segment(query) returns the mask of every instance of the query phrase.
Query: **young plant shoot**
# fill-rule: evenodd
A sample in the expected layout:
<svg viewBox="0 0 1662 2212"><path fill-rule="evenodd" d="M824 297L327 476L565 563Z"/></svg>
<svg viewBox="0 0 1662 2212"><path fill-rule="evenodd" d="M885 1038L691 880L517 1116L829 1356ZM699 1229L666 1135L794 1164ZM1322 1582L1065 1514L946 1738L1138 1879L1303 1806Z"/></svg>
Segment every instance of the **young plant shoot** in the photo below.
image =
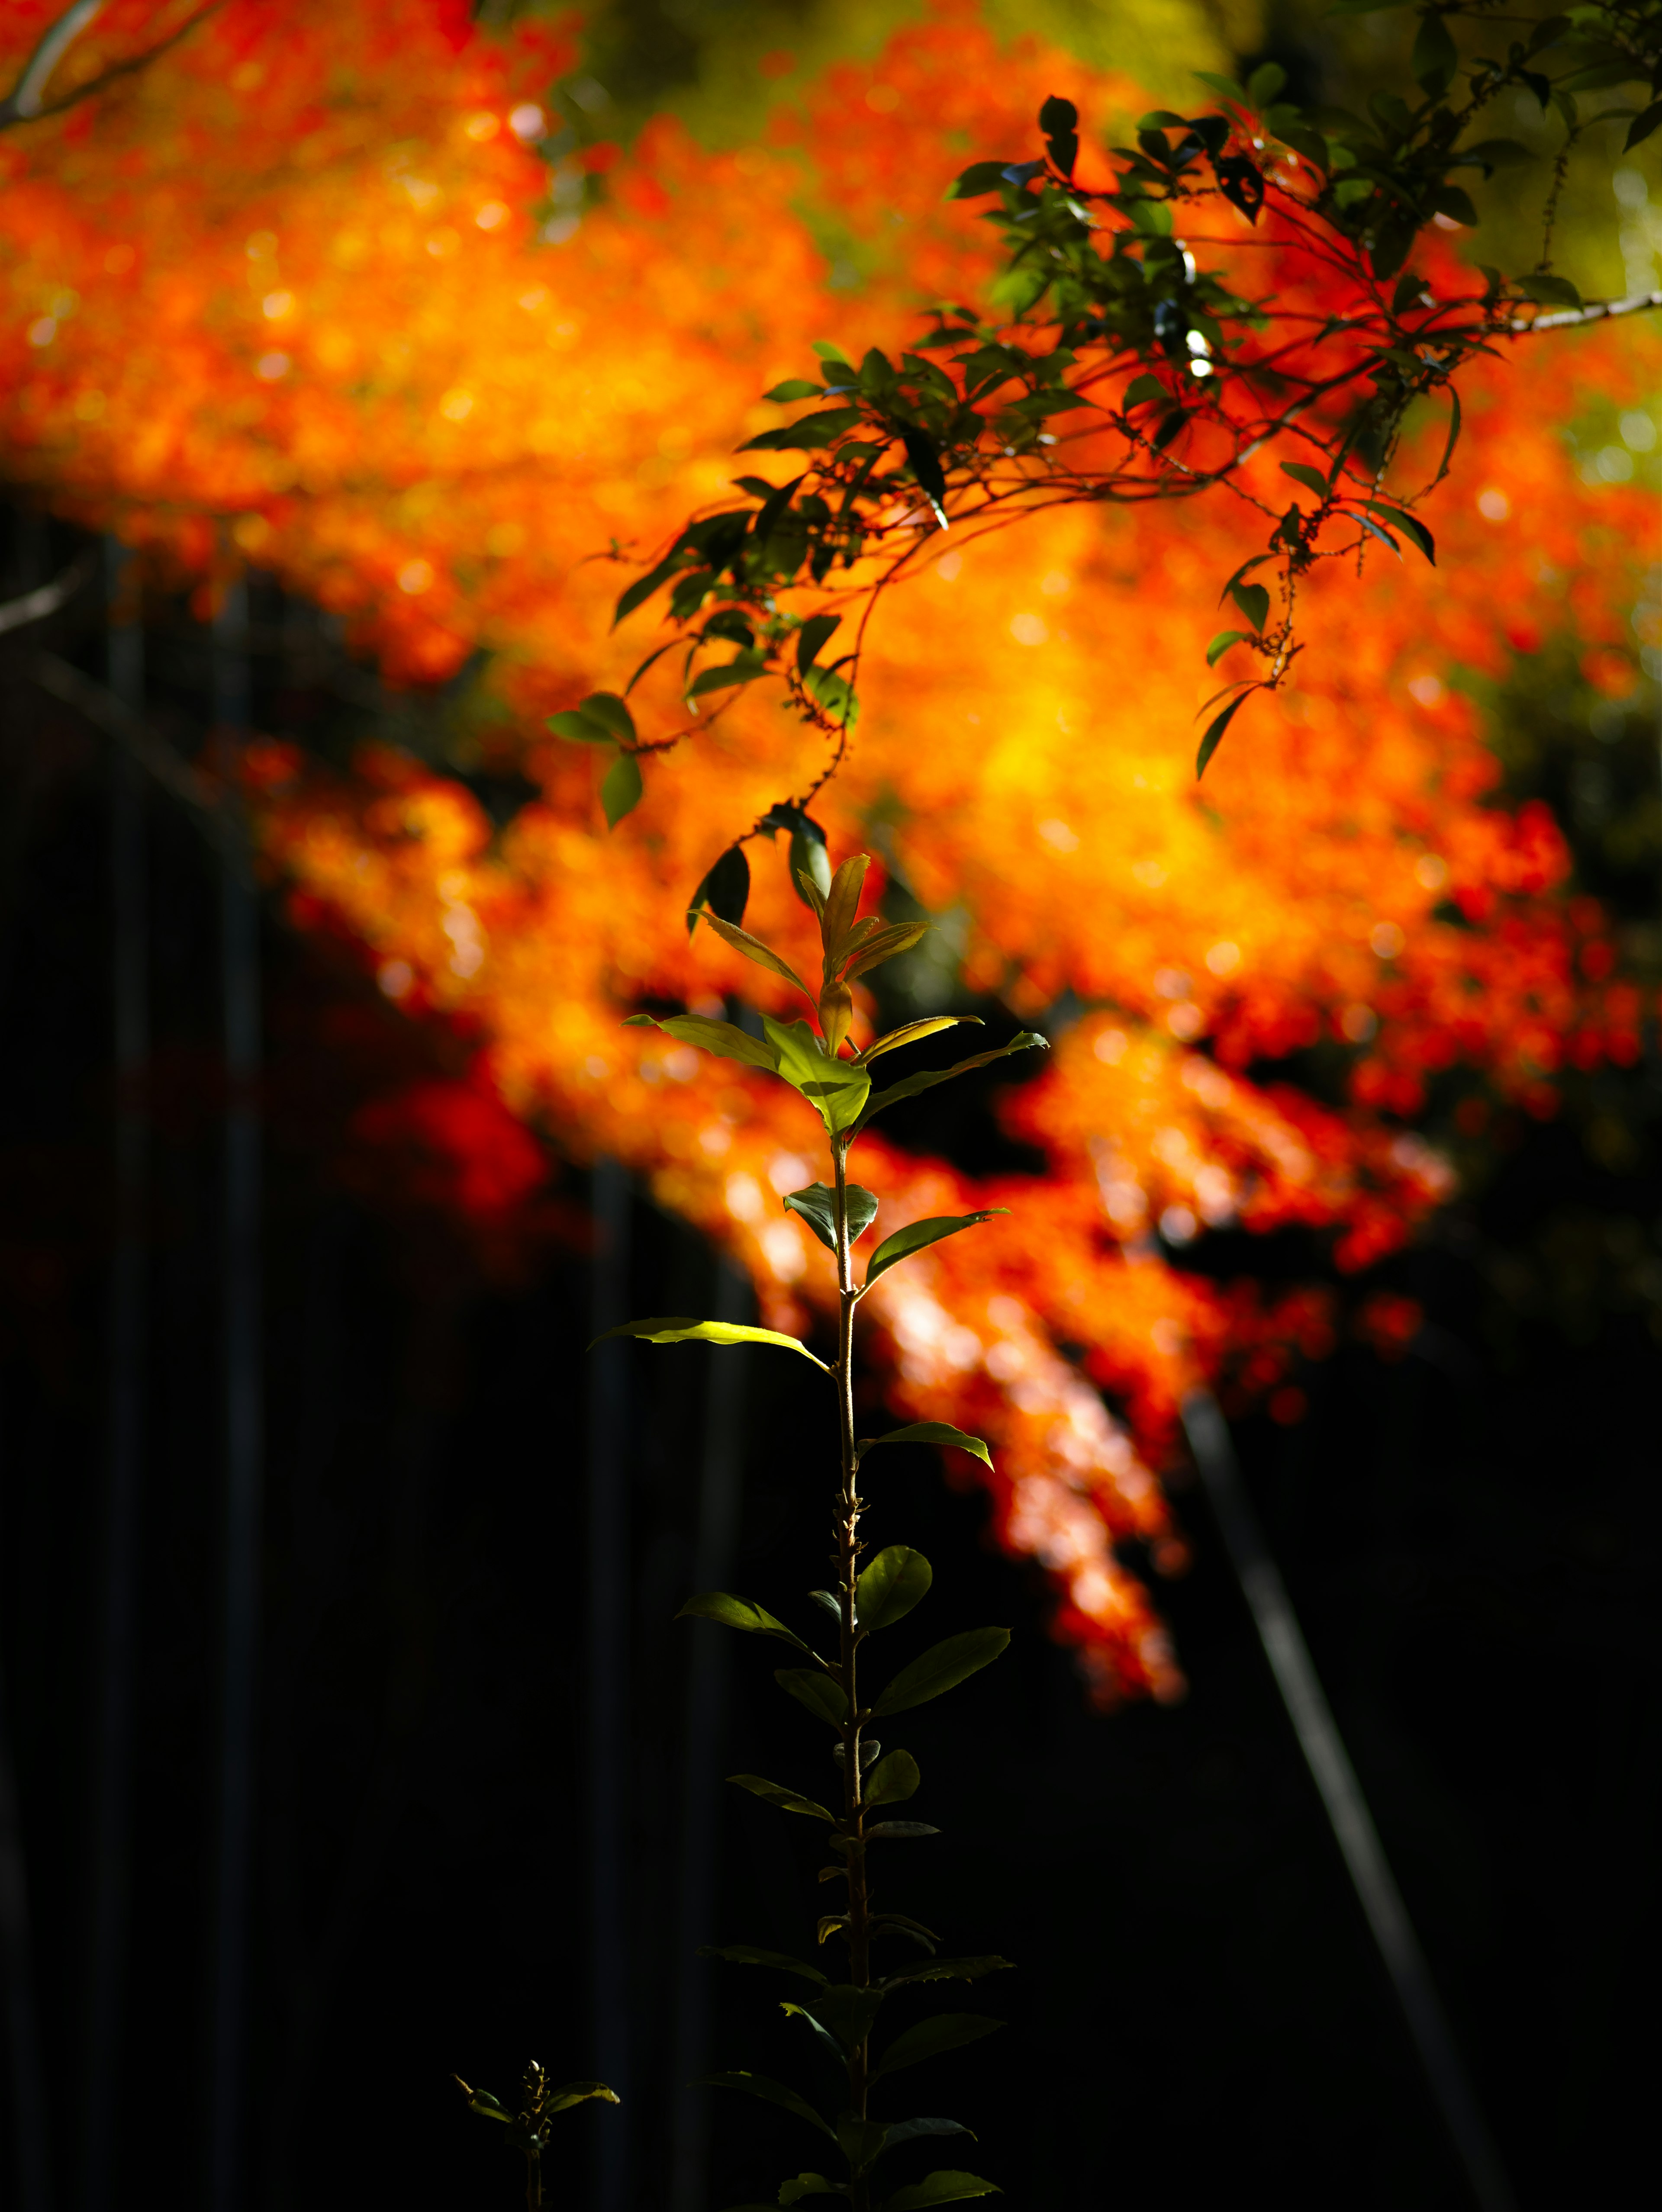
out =
<svg viewBox="0 0 1662 2212"><path fill-rule="evenodd" d="M592 2099L616 2104L621 2100L605 2083L576 2080L557 2087L550 2085L539 2063L529 2062L522 2081L521 2106L517 2112L508 2110L487 2092L473 2089L459 2076L454 2076L472 2112L504 2126L506 2147L521 2153L526 2160L527 2212L539 2212L543 2203L541 2157L548 2139L548 2124L553 2116Z"/></svg>
<svg viewBox="0 0 1662 2212"><path fill-rule="evenodd" d="M929 1591L933 1570L920 1553L896 1543L864 1559L861 1472L865 1455L882 1444L916 1441L957 1446L991 1463L985 1443L944 1423L918 1422L875 1438L855 1438L853 1391L854 1319L862 1296L888 1269L929 1245L993 1218L985 1212L916 1221L878 1244L856 1285L852 1247L873 1225L878 1201L848 1176L849 1152L886 1106L1045 1040L1031 1031L947 1069L916 1073L874 1091L874 1068L886 1054L971 1018L938 1017L911 1022L854 1051L852 983L917 942L926 927L856 916L868 857L847 859L824 889L806 868L795 877L820 923L824 965L816 991L766 944L706 908L703 918L725 942L791 984L808 1002L816 1021L764 1018L762 1039L722 1021L684 1014L655 1023L677 1039L776 1075L807 1099L825 1127L831 1176L783 1199L836 1256L839 1291L837 1358L830 1367L798 1339L773 1331L683 1317L648 1318L606 1333L658 1343L767 1344L794 1351L827 1373L834 1389L841 1449L831 1516L833 1587L809 1594L827 1620L827 1654L758 1603L721 1591L696 1595L681 1613L787 1643L802 1662L776 1671L778 1686L830 1731L840 1783L833 1808L762 1777L741 1773L729 1779L781 1810L825 1824L831 1862L819 1878L843 1887L818 1924L819 1945L839 1945L847 1972L840 1979L825 1966L743 1944L712 1948L706 1954L779 1972L807 1990L782 2004L836 2059L846 2080L837 2110L829 2116L805 2093L763 2075L732 2070L709 2078L793 2112L842 2158L840 2179L807 2171L782 2183L778 2203L838 2193L855 2212L910 2212L993 2192L996 2185L967 2172L945 2168L880 2195L876 2168L887 2153L916 2139L971 2134L954 2118L880 2117L870 2109L880 2078L979 2039L1001 2023L977 2013L952 2012L901 2023L892 2018L892 2001L917 1984L948 1979L974 1981L1009 1964L998 1957L939 1957L931 1929L877 1903L873 1859L877 1847L937 1832L924 1823L889 1816L920 1787L918 1765L905 1749L883 1750L873 1726L952 1689L1003 1651L1009 1632L993 1626L947 1637L874 1688L866 1672L864 1643L902 1621Z"/></svg>

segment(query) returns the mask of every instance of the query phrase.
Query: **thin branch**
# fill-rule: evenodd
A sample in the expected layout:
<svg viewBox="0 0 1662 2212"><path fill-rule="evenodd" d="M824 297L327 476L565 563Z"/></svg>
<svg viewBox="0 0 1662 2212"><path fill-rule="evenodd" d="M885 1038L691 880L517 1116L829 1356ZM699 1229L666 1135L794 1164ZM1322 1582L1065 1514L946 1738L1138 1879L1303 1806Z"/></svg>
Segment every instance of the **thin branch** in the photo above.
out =
<svg viewBox="0 0 1662 2212"><path fill-rule="evenodd" d="M1579 309L1566 309L1528 319L1515 319L1500 326L1513 334L1524 335L1554 329L1580 326L1639 312L1662 307L1662 291L1652 291L1608 302L1596 302Z"/></svg>
<svg viewBox="0 0 1662 2212"><path fill-rule="evenodd" d="M84 553L55 580L12 600L0 605L0 635L21 628L56 612L78 593L93 575L96 564L94 555L90 550Z"/></svg>
<svg viewBox="0 0 1662 2212"><path fill-rule="evenodd" d="M0 123L32 118L40 112L46 85L61 58L73 41L101 12L105 0L76 0L58 20L47 28L36 45L12 94L0 106Z"/></svg>
<svg viewBox="0 0 1662 2212"><path fill-rule="evenodd" d="M129 752L158 785L186 806L204 836L215 848L246 865L246 857L227 810L213 785L155 733L146 720L106 688L56 655L41 653L31 664L28 673L40 688L69 706Z"/></svg>
<svg viewBox="0 0 1662 2212"><path fill-rule="evenodd" d="M209 0L173 33L141 53L115 63L79 87L48 103L41 96L44 82L70 40L66 36L47 58L46 69L37 69L47 43L43 40L14 94L0 103L0 130L14 127L20 122L57 115L83 100L94 97L119 79L137 73L182 42L196 28L225 6L227 0ZM88 9L70 32L71 38L94 15L103 1L79 0L46 37L54 38L70 17ZM33 80L33 105L26 109L19 104Z"/></svg>

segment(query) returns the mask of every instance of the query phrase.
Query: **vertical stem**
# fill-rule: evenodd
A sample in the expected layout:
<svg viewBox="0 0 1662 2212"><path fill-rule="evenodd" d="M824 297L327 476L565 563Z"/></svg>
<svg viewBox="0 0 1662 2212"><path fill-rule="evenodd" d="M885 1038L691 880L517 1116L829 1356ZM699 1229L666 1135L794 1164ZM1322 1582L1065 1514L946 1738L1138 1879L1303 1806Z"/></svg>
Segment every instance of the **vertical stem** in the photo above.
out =
<svg viewBox="0 0 1662 2212"><path fill-rule="evenodd" d="M853 1282L846 1181L847 1139L834 1136L831 1141L835 1177L835 1215L839 1295L839 1331L836 1373L841 1437L840 1485L836 1523L838 1603L840 1611L840 1679L849 1707L843 1729L843 1833L846 1838L850 1980L857 1988L869 1985L870 1905L864 1847L855 1602L859 1552L858 1528L861 1510L853 1413L852 1339L856 1294ZM863 2039L849 2057L849 2112L859 2119L867 2117L868 2045ZM868 2212L869 2185L863 2176L854 2179L850 2212Z"/></svg>

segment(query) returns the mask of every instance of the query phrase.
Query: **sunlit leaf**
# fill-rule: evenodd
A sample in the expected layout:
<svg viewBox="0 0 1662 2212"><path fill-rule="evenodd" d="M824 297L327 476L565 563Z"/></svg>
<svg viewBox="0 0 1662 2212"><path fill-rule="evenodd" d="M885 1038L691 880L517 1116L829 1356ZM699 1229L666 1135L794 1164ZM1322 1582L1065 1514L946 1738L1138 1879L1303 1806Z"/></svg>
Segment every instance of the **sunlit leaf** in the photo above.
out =
<svg viewBox="0 0 1662 2212"><path fill-rule="evenodd" d="M679 1040L726 1058L771 1073L776 1072L774 1054L767 1043L728 1023L703 1016L683 1015L660 1018L642 1013L626 1018L624 1026L652 1025Z"/></svg>
<svg viewBox="0 0 1662 2212"><path fill-rule="evenodd" d="M810 1648L783 1624L761 1606L724 1592L700 1593L684 1602L674 1618L705 1619L748 1632L774 1637L807 1653Z"/></svg>
<svg viewBox="0 0 1662 2212"><path fill-rule="evenodd" d="M1021 1031L1006 1045L944 1069L917 1073L872 1095L856 1126L856 1133L888 1106L1020 1051L1033 1048L1048 1048L1048 1040L1036 1032Z"/></svg>
<svg viewBox="0 0 1662 2212"><path fill-rule="evenodd" d="M837 1817L814 1801L763 1778L746 1774L728 1776L728 1781L780 1809L822 1820L830 1824Z"/></svg>
<svg viewBox="0 0 1662 2212"><path fill-rule="evenodd" d="M708 924L730 947L789 982L812 1003L815 996L790 967L766 945L736 926L728 923L707 909L704 917Z"/></svg>
<svg viewBox="0 0 1662 2212"><path fill-rule="evenodd" d="M834 1060L826 1052L822 1041L804 1020L784 1024L770 1016L763 1016L764 1031L775 1049L776 1072L817 1109L830 1132L836 1133L852 1127L868 1098L870 1078L856 1062Z"/></svg>
<svg viewBox="0 0 1662 2212"><path fill-rule="evenodd" d="M781 1687L817 1717L834 1725L840 1725L848 1714L847 1698L839 1685L828 1675L807 1669L776 1669L775 1679Z"/></svg>
<svg viewBox="0 0 1662 2212"><path fill-rule="evenodd" d="M782 1201L784 1207L803 1218L820 1243L835 1254L837 1248L835 1224L835 1192L831 1187L817 1183L786 1195ZM868 1229L879 1209L875 1194L858 1185L848 1184L845 1192L850 1244Z"/></svg>
<svg viewBox="0 0 1662 2212"><path fill-rule="evenodd" d="M932 1568L924 1555L904 1545L886 1547L869 1562L857 1579L855 1589L855 1622L861 1631L868 1634L892 1626L905 1616L928 1591L932 1580Z"/></svg>
<svg viewBox="0 0 1662 2212"><path fill-rule="evenodd" d="M883 1757L862 1784L862 1800L867 1806L904 1801L914 1794L921 1784L921 1776L916 1762L909 1753L899 1749Z"/></svg>
<svg viewBox="0 0 1662 2212"><path fill-rule="evenodd" d="M859 1447L861 1455L881 1444L917 1443L956 1447L971 1452L990 1468L993 1463L986 1442L947 1423L927 1421L911 1424L875 1438L862 1440Z"/></svg>
<svg viewBox="0 0 1662 2212"><path fill-rule="evenodd" d="M899 1261L931 1245L1000 1215L1008 1215L1009 1208L995 1208L959 1217L934 1217L918 1220L895 1232L879 1246L868 1266L866 1279L868 1286Z"/></svg>
<svg viewBox="0 0 1662 2212"><path fill-rule="evenodd" d="M571 2109L582 2101L598 2100L618 2104L621 2101L618 2094L602 2082L573 2081L546 2093L544 2100L544 2110L551 2113Z"/></svg>
<svg viewBox="0 0 1662 2212"><path fill-rule="evenodd" d="M1010 1633L1007 1629L990 1627L966 1632L943 1640L900 1671L874 1702L871 1711L878 1716L904 1711L945 1693L995 1660L1009 1644Z"/></svg>
<svg viewBox="0 0 1662 2212"><path fill-rule="evenodd" d="M831 1371L798 1338L758 1328L732 1323L673 1316L651 1318L621 1325L607 1331L591 1341L588 1348L612 1339L629 1337L659 1344L697 1341L721 1346L757 1344L791 1349L825 1372Z"/></svg>
<svg viewBox="0 0 1662 2212"><path fill-rule="evenodd" d="M862 1051L859 1057L866 1064L889 1052L953 1026L965 1025L983 1025L980 1018L967 1016L935 1016L911 1022L875 1040Z"/></svg>

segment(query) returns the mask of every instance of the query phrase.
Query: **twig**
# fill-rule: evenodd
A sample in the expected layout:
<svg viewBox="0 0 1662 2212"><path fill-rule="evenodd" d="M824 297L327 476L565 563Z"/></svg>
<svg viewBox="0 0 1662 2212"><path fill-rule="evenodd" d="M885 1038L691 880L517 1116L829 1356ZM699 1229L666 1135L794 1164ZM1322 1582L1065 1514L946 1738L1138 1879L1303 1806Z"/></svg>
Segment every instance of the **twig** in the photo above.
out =
<svg viewBox="0 0 1662 2212"><path fill-rule="evenodd" d="M104 0L78 0L41 40L12 94L0 103L0 131L21 122L54 115L97 94L123 77L137 73L180 44L194 29L224 6L227 0L209 0L169 35L142 52L114 64L73 90L48 103L44 98L44 87L61 56L73 40L100 12Z"/></svg>
<svg viewBox="0 0 1662 2212"><path fill-rule="evenodd" d="M9 602L0 604L0 635L53 614L71 599L91 578L95 566L95 556L88 550L55 580Z"/></svg>
<svg viewBox="0 0 1662 2212"><path fill-rule="evenodd" d="M1512 334L1524 335L1547 330L1577 326L1662 307L1662 291L1652 291L1608 302L1597 302L1578 309L1566 309L1528 319L1517 318L1500 326Z"/></svg>
<svg viewBox="0 0 1662 2212"><path fill-rule="evenodd" d="M155 781L187 808L203 835L216 848L246 866L246 856L220 797L210 781L155 734L145 720L106 688L56 655L37 654L28 671L34 682L125 748Z"/></svg>

